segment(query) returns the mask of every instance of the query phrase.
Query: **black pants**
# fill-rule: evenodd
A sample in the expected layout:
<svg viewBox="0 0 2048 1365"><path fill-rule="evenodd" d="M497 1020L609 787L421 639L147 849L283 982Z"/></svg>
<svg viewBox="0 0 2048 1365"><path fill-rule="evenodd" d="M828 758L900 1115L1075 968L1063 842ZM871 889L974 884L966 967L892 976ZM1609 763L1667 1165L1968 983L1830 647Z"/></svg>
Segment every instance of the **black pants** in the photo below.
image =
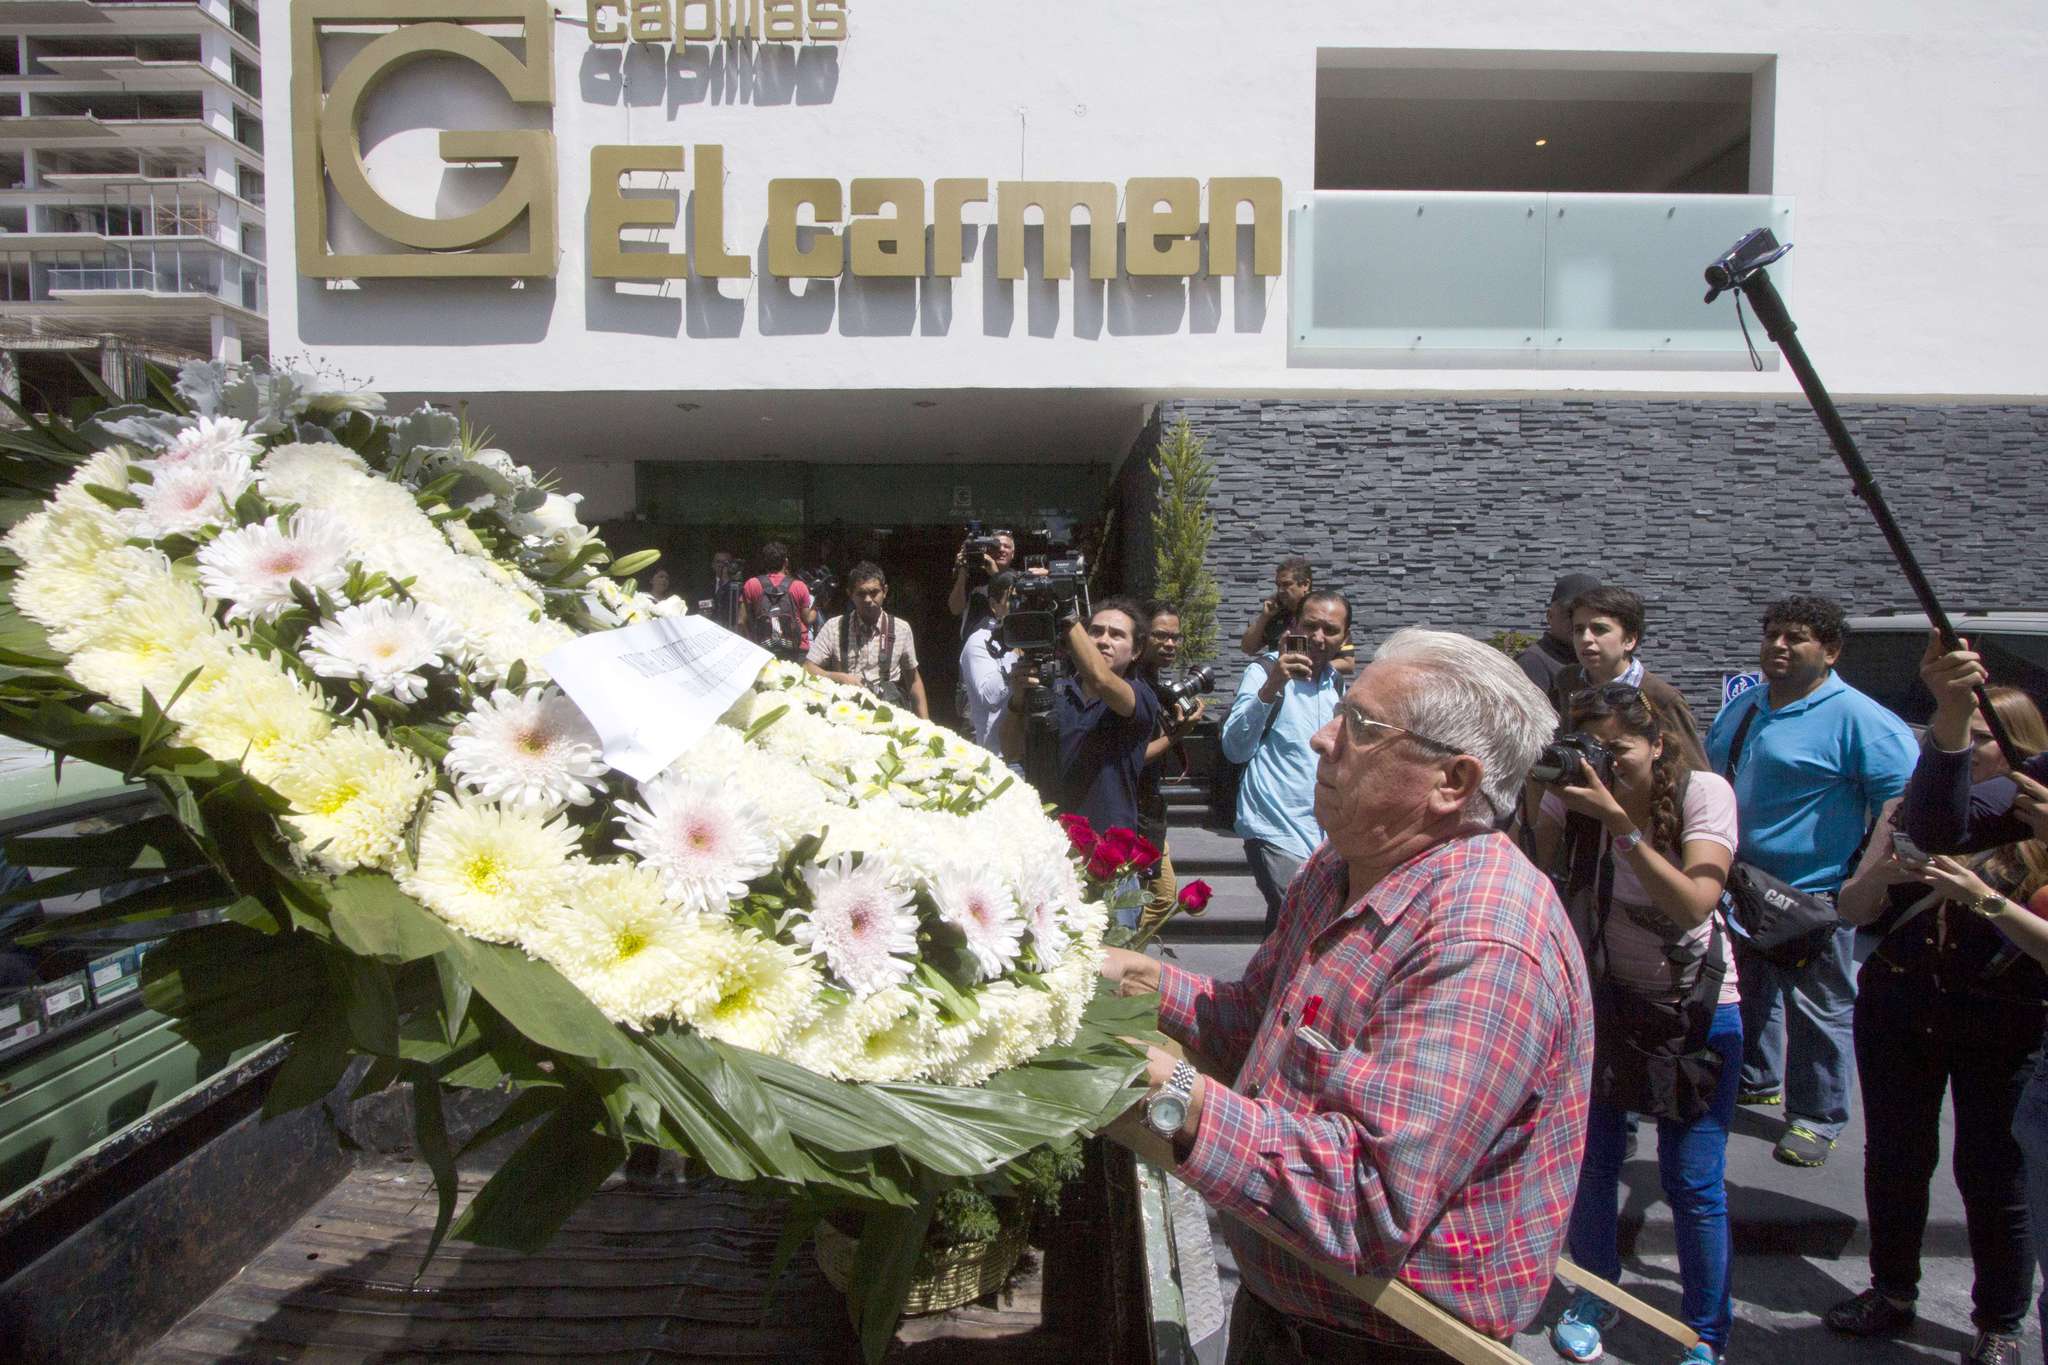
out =
<svg viewBox="0 0 2048 1365"><path fill-rule="evenodd" d="M1350 1365L1354 1362L1379 1362L1383 1365L1437 1365L1454 1359L1417 1338L1411 1345L1382 1343L1287 1317L1240 1285L1229 1320L1226 1365Z"/></svg>
<svg viewBox="0 0 2048 1365"><path fill-rule="evenodd" d="M1931 1181L1939 1159L1939 1121L1945 1091L1952 1094L1956 1126L1951 1168L1964 1205L1974 1276L1972 1321L1979 1330L2018 1332L2031 1305L2034 1264L2025 1200L2021 1153L2010 1132L2020 1093L2033 1070L2041 1042L2044 1014L2042 1005L1941 991L1923 974L1901 972L1877 957L1862 970L1853 1034L1866 1120L1865 1187L1873 1287L1902 1300L1916 1296Z"/></svg>

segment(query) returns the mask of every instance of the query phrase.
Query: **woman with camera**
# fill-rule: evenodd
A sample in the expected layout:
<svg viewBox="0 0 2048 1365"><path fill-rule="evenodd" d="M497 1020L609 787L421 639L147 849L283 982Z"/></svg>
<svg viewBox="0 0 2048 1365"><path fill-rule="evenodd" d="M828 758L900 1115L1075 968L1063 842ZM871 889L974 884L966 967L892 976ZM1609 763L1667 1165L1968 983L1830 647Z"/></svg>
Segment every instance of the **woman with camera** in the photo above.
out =
<svg viewBox="0 0 2048 1365"><path fill-rule="evenodd" d="M2036 1065L2048 1012L2048 974L2030 955L2024 904L2048 883L2048 849L2037 839L1960 860L1929 857L1897 829L1895 801L1886 809L1855 873L1842 889L1837 908L1843 920L1883 932L1883 939L1861 970L1853 1036L1866 1116L1865 1194L1870 1233L1871 1287L1829 1310L1824 1321L1837 1332L1864 1337L1896 1335L1914 1322L1920 1249L1940 1146L1939 1121L1946 1091L1954 1103L1953 1173L1964 1207L1974 1273L1972 1319L1977 1334L1963 1361L2017 1365L2033 1276L2022 1154L2011 1132L2022 1089ZM2032 701L2017 688L1992 687L1992 704L2017 746L2029 755L2048 749L2048 727ZM1971 717L1972 782L1986 781L2010 771L1981 715Z"/></svg>
<svg viewBox="0 0 2048 1365"><path fill-rule="evenodd" d="M1738 839L1733 789L1714 772L1696 769L1653 702L1636 686L1612 683L1578 692L1567 701L1571 733L1538 763L1554 761L1558 770L1539 806L1535 840L1545 866L1555 866L1586 953L1595 1001L1595 1062L1585 1153L1569 1231L1569 1248L1576 1263L1609 1281L1619 1278L1618 1209L1627 1117L1633 1112L1657 1119L1660 1179L1674 1214L1682 1284L1681 1317L1702 1339L1682 1358L1689 1363L1720 1360L1732 1318L1725 1154L1741 1064L1742 1032L1734 957L1716 911ZM1565 1359L1587 1363L1603 1356L1602 1337L1619 1311L1582 1290L1549 1332L1552 1345Z"/></svg>

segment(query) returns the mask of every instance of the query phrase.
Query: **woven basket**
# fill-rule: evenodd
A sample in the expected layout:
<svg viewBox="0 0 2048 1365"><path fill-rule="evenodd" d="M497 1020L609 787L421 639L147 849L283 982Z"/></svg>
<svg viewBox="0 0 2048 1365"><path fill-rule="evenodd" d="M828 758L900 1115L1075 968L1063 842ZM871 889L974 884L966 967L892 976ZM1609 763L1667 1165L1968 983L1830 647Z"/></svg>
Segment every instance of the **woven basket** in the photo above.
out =
<svg viewBox="0 0 2048 1365"><path fill-rule="evenodd" d="M933 1252L934 1271L913 1280L904 1308L905 1317L934 1313L967 1304L996 1291L1006 1282L1027 1244L1028 1225L1022 1222L1004 1226L994 1241L942 1247ZM858 1241L826 1221L819 1223L814 1234L814 1255L827 1280L843 1294L849 1283Z"/></svg>

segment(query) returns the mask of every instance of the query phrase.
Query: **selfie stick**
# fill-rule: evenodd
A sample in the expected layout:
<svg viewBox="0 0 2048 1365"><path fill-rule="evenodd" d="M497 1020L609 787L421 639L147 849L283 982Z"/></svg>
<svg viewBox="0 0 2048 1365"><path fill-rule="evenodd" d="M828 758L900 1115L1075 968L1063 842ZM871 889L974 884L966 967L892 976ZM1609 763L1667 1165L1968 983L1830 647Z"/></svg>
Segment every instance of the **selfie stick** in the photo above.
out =
<svg viewBox="0 0 2048 1365"><path fill-rule="evenodd" d="M1725 254L1705 269L1709 304L1727 290L1746 297L1770 340L1778 346L1827 432L1859 495L1870 509L1893 554L1946 650L1953 652L1964 647L1923 572L1850 433L1796 335L1796 326L1764 268L1790 251L1790 244L1780 245L1769 230L1760 228L1744 236ZM2001 753L2014 770L2025 762L1992 705L1984 683L1974 686L1975 701Z"/></svg>

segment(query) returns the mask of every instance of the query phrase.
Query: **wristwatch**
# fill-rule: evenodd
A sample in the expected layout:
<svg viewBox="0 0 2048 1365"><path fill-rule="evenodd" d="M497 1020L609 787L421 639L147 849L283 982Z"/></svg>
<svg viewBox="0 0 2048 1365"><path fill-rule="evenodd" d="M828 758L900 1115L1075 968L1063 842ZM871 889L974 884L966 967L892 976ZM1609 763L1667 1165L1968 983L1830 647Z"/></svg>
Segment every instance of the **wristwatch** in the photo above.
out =
<svg viewBox="0 0 2048 1365"><path fill-rule="evenodd" d="M1966 903L1968 909L1982 917L1989 919L1996 919L2004 913L2007 899L1994 891L1979 897L1975 898Z"/></svg>
<svg viewBox="0 0 2048 1365"><path fill-rule="evenodd" d="M1612 850L1617 854L1626 854L1642 842L1644 836L1640 830L1632 828L1624 834L1612 837Z"/></svg>
<svg viewBox="0 0 2048 1365"><path fill-rule="evenodd" d="M1184 1128L1198 1072L1190 1062L1181 1059L1163 1087L1148 1097L1144 1104L1143 1119L1146 1125L1161 1137L1171 1139L1179 1135Z"/></svg>

